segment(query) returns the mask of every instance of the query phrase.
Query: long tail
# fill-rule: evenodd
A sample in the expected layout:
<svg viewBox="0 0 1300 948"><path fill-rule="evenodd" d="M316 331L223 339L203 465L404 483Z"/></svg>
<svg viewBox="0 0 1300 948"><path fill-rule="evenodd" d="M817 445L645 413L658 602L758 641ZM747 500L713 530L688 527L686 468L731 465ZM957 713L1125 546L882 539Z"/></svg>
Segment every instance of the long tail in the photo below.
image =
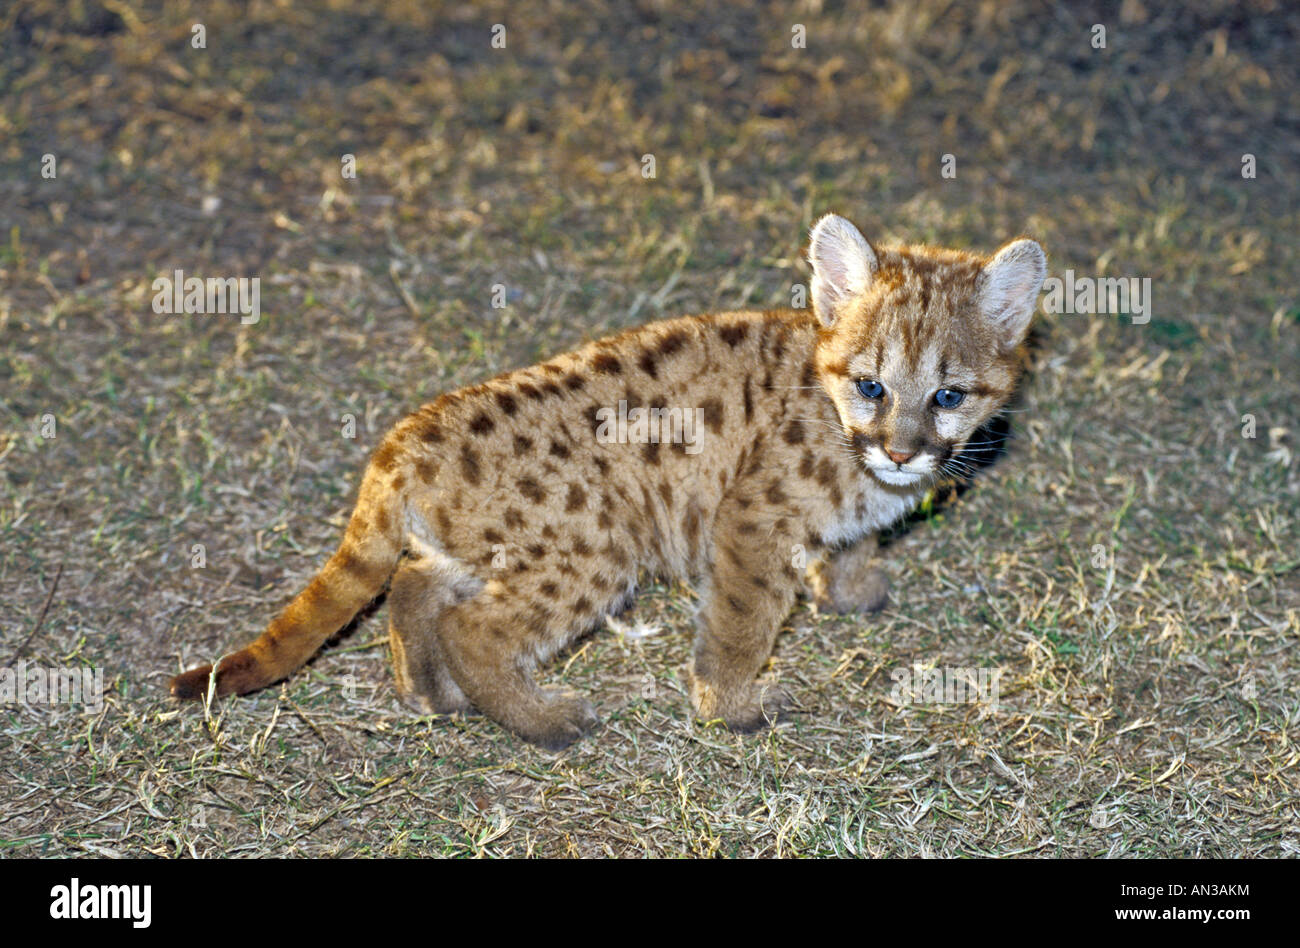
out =
<svg viewBox="0 0 1300 948"><path fill-rule="evenodd" d="M364 606L377 597L395 569L403 545L403 519L400 499L380 466L372 464L364 476L358 499L339 548L307 586L252 644L220 661L217 676L217 694L247 694L281 680L306 663L325 641L347 625ZM207 664L174 677L170 684L171 695L184 699L201 698L207 693L212 666Z"/></svg>

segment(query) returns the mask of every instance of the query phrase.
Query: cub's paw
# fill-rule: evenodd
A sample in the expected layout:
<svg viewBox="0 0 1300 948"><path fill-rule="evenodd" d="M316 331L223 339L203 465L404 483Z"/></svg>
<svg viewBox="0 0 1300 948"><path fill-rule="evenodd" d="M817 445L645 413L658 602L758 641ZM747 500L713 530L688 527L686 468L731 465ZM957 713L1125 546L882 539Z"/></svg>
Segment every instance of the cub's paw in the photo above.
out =
<svg viewBox="0 0 1300 948"><path fill-rule="evenodd" d="M873 567L856 576L850 577L835 576L827 581L816 585L813 597L813 603L819 611L833 614L872 613L883 609L888 601L889 579L880 567Z"/></svg>
<svg viewBox="0 0 1300 948"><path fill-rule="evenodd" d="M707 684L697 678L692 683L691 695L697 718L703 721L721 720L732 732L748 733L767 728L786 718L795 704L788 692L774 683L757 682L743 690L726 694L717 693Z"/></svg>
<svg viewBox="0 0 1300 948"><path fill-rule="evenodd" d="M792 697L782 688L774 684L759 684L754 687L749 701L724 716L724 722L730 730L740 733L749 733L774 726L778 721L786 718L794 704Z"/></svg>
<svg viewBox="0 0 1300 948"><path fill-rule="evenodd" d="M590 732L600 720L591 702L572 692L558 689L543 689L547 696L543 704L543 710L537 721L522 735L528 740L548 750L557 751L562 750Z"/></svg>
<svg viewBox="0 0 1300 948"><path fill-rule="evenodd" d="M468 715L474 712L471 702L443 667L429 670L428 665L412 667L405 661L405 654L394 647L395 690L401 702L419 715L450 715L458 713Z"/></svg>

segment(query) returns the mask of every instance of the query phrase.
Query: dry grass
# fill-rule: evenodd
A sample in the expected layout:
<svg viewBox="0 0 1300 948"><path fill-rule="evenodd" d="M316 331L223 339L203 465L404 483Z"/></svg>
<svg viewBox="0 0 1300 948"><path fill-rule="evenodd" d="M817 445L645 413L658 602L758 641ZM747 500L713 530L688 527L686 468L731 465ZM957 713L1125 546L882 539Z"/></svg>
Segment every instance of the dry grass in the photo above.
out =
<svg viewBox="0 0 1300 948"><path fill-rule="evenodd" d="M1293 856L1300 852L1297 529L1297 278L1300 12L1282 3L1104 4L1108 49L1090 47L1091 16L1068 4L919 2L841 12L813 2L693 12L665 3L255 3L69 3L6 6L0 25L0 662L32 633L60 565L64 576L22 658L43 664L102 666L109 692L103 709L0 707L0 851L12 854L284 854ZM596 700L604 726L562 756L536 751L488 722L412 718L394 699L381 608L282 687L202 711L163 696L168 675L252 637L333 549L366 455L388 424L436 393L657 315L788 303L808 223L828 208L851 215L870 236L989 249L1020 231L1040 238L1060 271L1151 277L1156 311L1146 326L1107 316L1047 316L1008 456L959 499L913 521L887 547L894 601L880 617L835 619L794 612L773 662L807 711L767 736L741 737L691 723L678 672L689 654L691 592L652 584L628 618L660 624L663 633L634 642L602 629L552 670ZM152 313L150 280L175 267L192 274L262 278L262 322ZM896 706L889 671L916 663L1003 669L999 705ZM508 24L507 50L488 47L494 22ZM808 50L790 49L791 24L807 25ZM195 19L207 26L207 50L187 45ZM358 179L339 178L341 154L357 155ZM34 433L43 413L57 417L57 439ZM488 305L495 282L511 291L505 311ZM1240 177L1244 152L1257 155L1258 179ZM57 179L39 176L45 152L59 158ZM188 567L194 543L207 547L207 569ZM956 156L957 178L939 177L941 154ZM358 417L358 438L340 437L345 412ZM644 153L656 155L656 179L638 174ZM1245 413L1257 417L1258 438L1241 437Z"/></svg>

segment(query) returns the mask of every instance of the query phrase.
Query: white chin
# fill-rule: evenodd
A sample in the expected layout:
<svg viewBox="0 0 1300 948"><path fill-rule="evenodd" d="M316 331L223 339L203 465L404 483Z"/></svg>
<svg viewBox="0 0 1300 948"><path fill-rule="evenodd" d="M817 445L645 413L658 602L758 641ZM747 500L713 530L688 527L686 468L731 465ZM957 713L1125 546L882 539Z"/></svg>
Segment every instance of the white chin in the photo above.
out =
<svg viewBox="0 0 1300 948"><path fill-rule="evenodd" d="M895 486L910 486L921 480L923 475L919 473L897 470L871 468L873 474L883 482Z"/></svg>

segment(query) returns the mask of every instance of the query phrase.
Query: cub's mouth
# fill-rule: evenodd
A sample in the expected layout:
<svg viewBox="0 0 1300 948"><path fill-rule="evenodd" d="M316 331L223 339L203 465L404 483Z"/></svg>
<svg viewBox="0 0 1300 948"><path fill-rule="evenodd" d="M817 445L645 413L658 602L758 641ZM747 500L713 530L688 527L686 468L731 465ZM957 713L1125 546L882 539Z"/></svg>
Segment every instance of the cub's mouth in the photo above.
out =
<svg viewBox="0 0 1300 948"><path fill-rule="evenodd" d="M909 486L917 483L926 477L926 473L901 469L894 467L876 467L864 460L864 465L872 474L885 483L894 486Z"/></svg>

